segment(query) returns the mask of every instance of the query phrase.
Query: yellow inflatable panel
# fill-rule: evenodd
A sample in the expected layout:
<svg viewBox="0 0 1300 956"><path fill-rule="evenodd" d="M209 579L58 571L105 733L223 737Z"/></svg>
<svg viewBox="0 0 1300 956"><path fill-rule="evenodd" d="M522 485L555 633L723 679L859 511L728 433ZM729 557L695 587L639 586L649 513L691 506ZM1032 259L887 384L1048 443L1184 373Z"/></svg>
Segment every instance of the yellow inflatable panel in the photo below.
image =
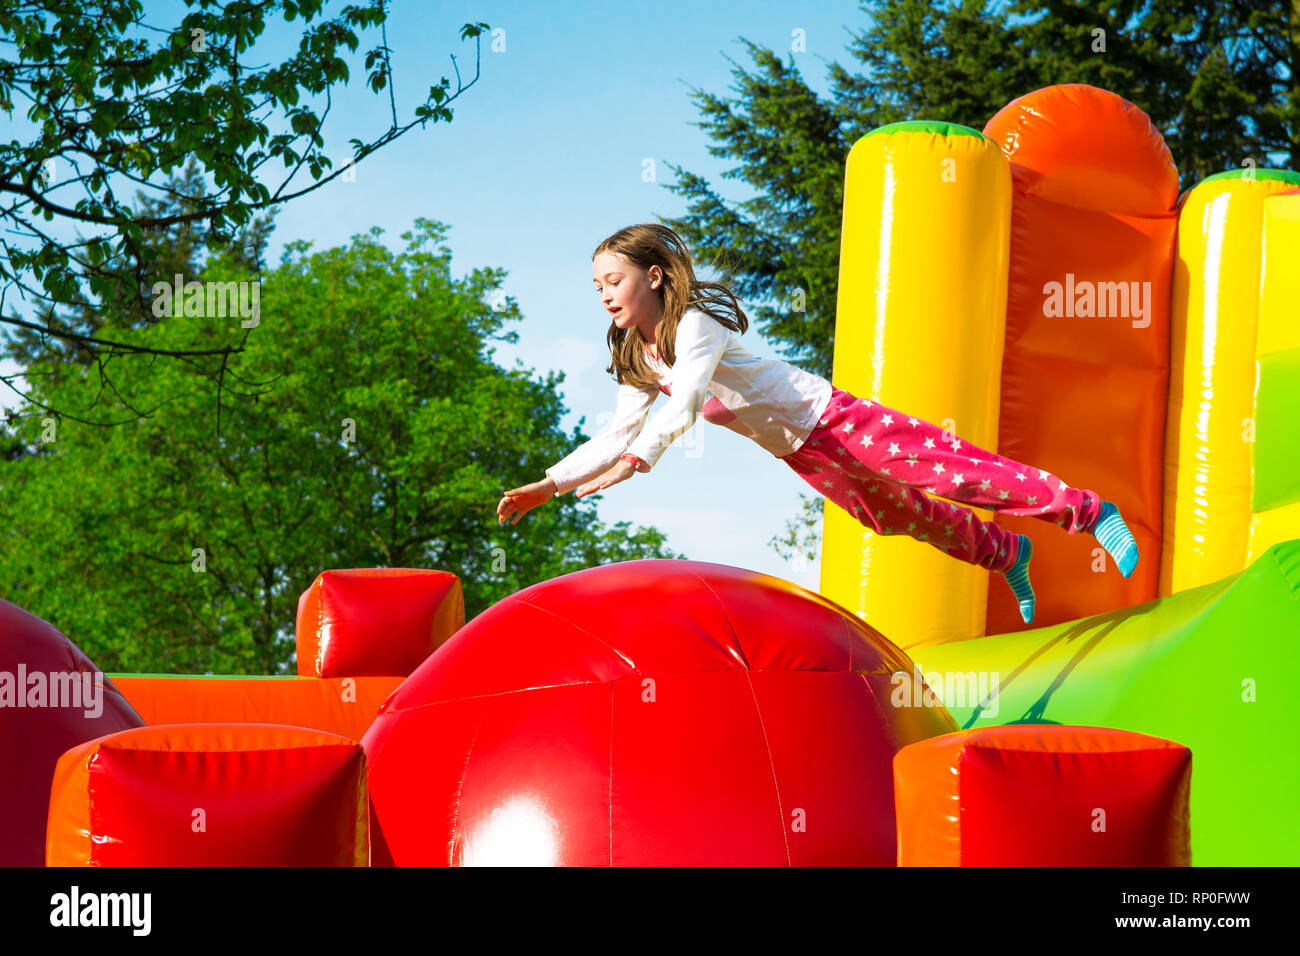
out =
<svg viewBox="0 0 1300 956"><path fill-rule="evenodd" d="M1256 513L1251 516L1249 529L1248 564L1252 563L1274 545L1300 537L1300 503Z"/></svg>
<svg viewBox="0 0 1300 956"><path fill-rule="evenodd" d="M1263 253L1257 357L1300 347L1300 190L1292 189L1284 193L1270 195L1264 202Z"/></svg>

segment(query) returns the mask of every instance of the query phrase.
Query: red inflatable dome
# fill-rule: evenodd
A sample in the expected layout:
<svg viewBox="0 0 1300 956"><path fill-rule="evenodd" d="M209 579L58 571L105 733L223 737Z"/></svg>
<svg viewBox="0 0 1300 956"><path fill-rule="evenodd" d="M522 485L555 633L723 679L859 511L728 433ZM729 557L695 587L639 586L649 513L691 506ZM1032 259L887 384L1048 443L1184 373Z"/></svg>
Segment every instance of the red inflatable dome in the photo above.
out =
<svg viewBox="0 0 1300 956"><path fill-rule="evenodd" d="M431 655L387 700L363 741L370 764L372 863L406 865L807 865L811 864L892 865L897 861L891 758L903 745L957 729L942 706L892 706L891 674L914 671L906 655L838 605L786 581L723 565L677 560L641 560L586 569L521 590L479 615Z"/></svg>
<svg viewBox="0 0 1300 956"><path fill-rule="evenodd" d="M0 599L0 822L0 866L44 866L46 826L54 768L62 752L93 738L144 725L142 720L111 683L70 640L50 624L10 602Z"/></svg>

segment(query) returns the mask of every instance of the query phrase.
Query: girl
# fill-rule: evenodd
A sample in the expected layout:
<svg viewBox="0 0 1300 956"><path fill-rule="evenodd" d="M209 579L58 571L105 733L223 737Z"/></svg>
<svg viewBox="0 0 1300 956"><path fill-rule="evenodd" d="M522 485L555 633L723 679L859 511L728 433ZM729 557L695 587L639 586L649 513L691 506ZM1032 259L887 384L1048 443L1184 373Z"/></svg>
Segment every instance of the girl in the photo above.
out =
<svg viewBox="0 0 1300 956"><path fill-rule="evenodd" d="M756 358L731 333L744 333L749 323L734 295L722 284L696 280L689 250L673 230L655 223L624 228L600 243L593 256L594 285L613 322L606 333L619 393L611 426L546 470L547 479L506 491L497 508L499 523L514 520L546 500L576 487L579 498L651 470L665 449L702 417L754 440L788 465L815 489L879 534L906 534L962 560L1004 574L1017 599L1024 622L1032 622L1035 600L1026 569L1032 553L1030 539L978 518L971 510L928 495L1053 522L1070 533L1091 532L1129 578L1138 559L1137 545L1114 505L1090 490L1073 488L1043 469L1028 466L975 446L928 422L836 388L822 378L782 361ZM649 410L661 391L669 401L646 425Z"/></svg>

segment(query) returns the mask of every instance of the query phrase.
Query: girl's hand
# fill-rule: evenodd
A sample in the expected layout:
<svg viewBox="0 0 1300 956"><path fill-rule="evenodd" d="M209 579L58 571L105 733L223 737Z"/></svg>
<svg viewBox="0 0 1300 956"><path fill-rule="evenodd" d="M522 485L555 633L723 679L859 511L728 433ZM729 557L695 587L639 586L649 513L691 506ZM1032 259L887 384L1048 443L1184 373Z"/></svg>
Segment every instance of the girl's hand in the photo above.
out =
<svg viewBox="0 0 1300 956"><path fill-rule="evenodd" d="M577 498L605 489L626 479L635 473L635 469L627 462L620 459L607 471L576 489Z"/></svg>
<svg viewBox="0 0 1300 956"><path fill-rule="evenodd" d="M548 500L554 495L556 489L553 480L548 476L545 480L528 484L505 492L497 508L499 523L508 522L516 525L524 514Z"/></svg>

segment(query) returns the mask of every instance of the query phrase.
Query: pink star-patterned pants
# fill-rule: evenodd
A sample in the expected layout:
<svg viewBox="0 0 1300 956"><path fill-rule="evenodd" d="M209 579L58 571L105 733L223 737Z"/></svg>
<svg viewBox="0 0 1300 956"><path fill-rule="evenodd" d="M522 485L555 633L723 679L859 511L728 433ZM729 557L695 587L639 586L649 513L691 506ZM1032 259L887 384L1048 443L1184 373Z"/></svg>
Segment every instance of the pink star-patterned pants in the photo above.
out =
<svg viewBox="0 0 1300 956"><path fill-rule="evenodd" d="M992 571L1005 571L1015 564L1018 547L1017 535L977 516L970 509L928 496L934 495L1012 515L1034 517L1053 522L1072 534L1090 529L1098 517L1101 499L1092 490L1072 488L1045 470L1020 463L974 445L929 422L836 388L821 420L798 450L781 458L819 492L881 535L905 534L943 550L950 555Z"/></svg>

